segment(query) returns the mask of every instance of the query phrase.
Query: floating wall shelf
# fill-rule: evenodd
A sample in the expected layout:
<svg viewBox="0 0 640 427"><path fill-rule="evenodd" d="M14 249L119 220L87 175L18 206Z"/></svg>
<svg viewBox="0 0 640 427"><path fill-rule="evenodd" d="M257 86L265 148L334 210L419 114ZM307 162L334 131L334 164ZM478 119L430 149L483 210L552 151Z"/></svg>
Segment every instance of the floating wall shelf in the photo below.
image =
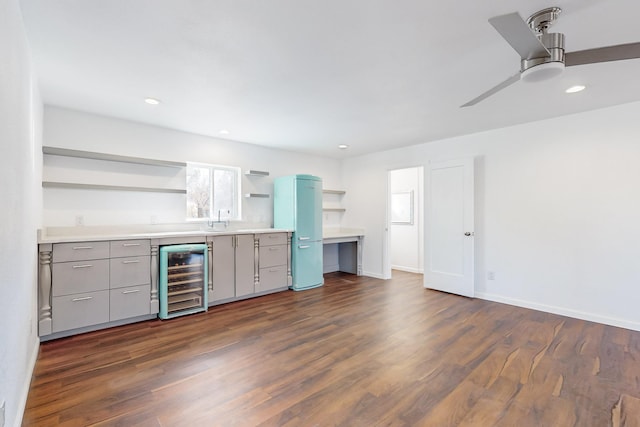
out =
<svg viewBox="0 0 640 427"><path fill-rule="evenodd" d="M89 159L109 161L129 163L158 166L181 168L186 166L186 162L180 162L143 158L117 155L111 154L77 150L46 146L42 147L43 154L69 157L73 157Z"/></svg>
<svg viewBox="0 0 640 427"><path fill-rule="evenodd" d="M269 172L267 171L251 170L247 170L245 173L245 175L250 176L259 176L263 177L265 176L269 176Z"/></svg>
<svg viewBox="0 0 640 427"><path fill-rule="evenodd" d="M43 181L41 186L45 188L79 189L92 190L128 191L147 192L169 193L180 194L186 194L186 189L173 189L149 187L120 186L114 185L90 184L61 182Z"/></svg>

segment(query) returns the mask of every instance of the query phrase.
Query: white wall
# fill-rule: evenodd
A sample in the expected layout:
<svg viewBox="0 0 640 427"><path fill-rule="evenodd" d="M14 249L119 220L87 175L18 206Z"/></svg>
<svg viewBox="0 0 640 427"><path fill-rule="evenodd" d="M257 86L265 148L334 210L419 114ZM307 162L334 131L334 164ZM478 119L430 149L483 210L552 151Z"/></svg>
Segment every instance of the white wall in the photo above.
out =
<svg viewBox="0 0 640 427"><path fill-rule="evenodd" d="M611 108L440 141L349 159L343 165L344 185L349 194L345 223L365 227L364 270L367 275L383 277L383 248L386 243L384 197L388 170L415 165L418 158L424 166L429 161L471 156L476 156L475 185L476 213L475 217L476 291L480 297L544 310L640 330L640 311L637 304L640 299L640 269L638 245L640 238L640 200L638 189L640 181L640 120L640 102ZM485 280L487 271L495 271L495 280Z"/></svg>
<svg viewBox="0 0 640 427"><path fill-rule="evenodd" d="M324 158L223 140L65 109L46 106L44 118L44 145L81 150L176 161L189 161L236 166L244 171L248 169L270 171L270 177L242 177L242 192L273 193L272 182L275 177L301 173L322 176L324 188L342 188L339 160ZM176 194L88 190L44 189L44 226L74 226L76 216L81 215L86 225L150 224L152 215L158 223L185 222L185 195ZM45 156L45 179L52 180L69 178L83 182L99 183L106 178L111 184L142 186L165 185L170 188L184 187L184 170L107 162L65 158L57 156ZM242 199L243 220L248 223L270 226L272 222L273 197L266 199ZM88 163L94 170L87 170Z"/></svg>
<svg viewBox="0 0 640 427"><path fill-rule="evenodd" d="M36 284L37 268L36 231L39 225L41 212L40 199L40 182L41 159L40 154L41 104L33 79L29 50L24 32L18 0L0 0L0 55L2 62L0 70L0 141L2 152L0 159L0 198L2 205L0 212L0 326L0 401L6 401L5 426L20 425L28 391L29 383L38 348L36 332Z"/></svg>
<svg viewBox="0 0 640 427"><path fill-rule="evenodd" d="M413 222L409 224L395 224L391 221L390 230L390 246L391 268L416 273L422 273L424 264L423 249L423 229L422 225L423 215L423 168L417 167L389 171L389 183L390 193L410 192L413 196Z"/></svg>

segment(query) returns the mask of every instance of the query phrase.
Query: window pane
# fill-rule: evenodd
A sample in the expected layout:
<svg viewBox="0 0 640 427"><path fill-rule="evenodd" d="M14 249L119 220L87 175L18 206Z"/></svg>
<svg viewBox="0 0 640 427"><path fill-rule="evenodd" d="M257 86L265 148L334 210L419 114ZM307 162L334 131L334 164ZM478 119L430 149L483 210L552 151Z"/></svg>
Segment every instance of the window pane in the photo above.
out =
<svg viewBox="0 0 640 427"><path fill-rule="evenodd" d="M211 196L210 167L199 167L187 165L186 183L187 197L187 218L194 219L202 218L206 219L210 218Z"/></svg>
<svg viewBox="0 0 640 427"><path fill-rule="evenodd" d="M224 220L235 217L235 178L236 174L233 170L218 169L214 169L213 178L213 215L215 219L219 217Z"/></svg>

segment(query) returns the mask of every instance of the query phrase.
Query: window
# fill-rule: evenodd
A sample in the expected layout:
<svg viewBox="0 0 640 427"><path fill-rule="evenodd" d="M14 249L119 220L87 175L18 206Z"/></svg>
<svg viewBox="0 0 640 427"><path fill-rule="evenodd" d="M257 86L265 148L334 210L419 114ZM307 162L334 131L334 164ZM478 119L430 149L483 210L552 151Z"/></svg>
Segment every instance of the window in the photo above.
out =
<svg viewBox="0 0 640 427"><path fill-rule="evenodd" d="M187 204L187 220L240 220L240 169L235 167L192 163L188 163L186 174Z"/></svg>

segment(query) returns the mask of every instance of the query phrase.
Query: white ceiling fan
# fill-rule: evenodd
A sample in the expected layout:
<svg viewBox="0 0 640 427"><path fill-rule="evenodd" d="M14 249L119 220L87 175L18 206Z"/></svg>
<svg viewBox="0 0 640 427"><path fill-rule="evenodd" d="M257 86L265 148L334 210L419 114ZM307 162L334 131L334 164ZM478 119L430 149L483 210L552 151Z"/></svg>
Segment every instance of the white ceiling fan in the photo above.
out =
<svg viewBox="0 0 640 427"><path fill-rule="evenodd" d="M561 12L560 7L551 7L539 11L530 16L525 22L517 12L498 16L488 19L490 23L521 57L521 64L520 71L479 96L461 106L466 107L472 106L520 80L531 82L542 81L560 74L566 66L571 66L612 61L640 58L640 42L603 47L573 52L564 52L564 33L549 33L548 30Z"/></svg>

